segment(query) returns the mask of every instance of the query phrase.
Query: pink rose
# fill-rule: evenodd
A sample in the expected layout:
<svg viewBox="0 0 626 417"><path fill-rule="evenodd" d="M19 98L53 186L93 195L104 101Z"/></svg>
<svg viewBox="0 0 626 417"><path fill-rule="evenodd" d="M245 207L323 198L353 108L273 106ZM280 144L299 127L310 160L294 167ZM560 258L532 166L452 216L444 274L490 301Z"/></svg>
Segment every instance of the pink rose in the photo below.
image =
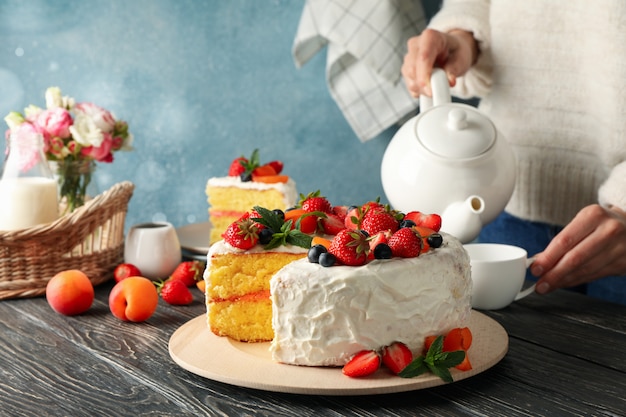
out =
<svg viewBox="0 0 626 417"><path fill-rule="evenodd" d="M81 150L81 154L85 156L90 157L94 159L99 162L105 162L109 163L113 161L112 149L113 143L113 139L109 133L104 133L102 142L99 147L93 146L83 147Z"/></svg>
<svg viewBox="0 0 626 417"><path fill-rule="evenodd" d="M41 130L36 126L30 123L26 122L11 130L10 140L11 142L11 154L16 153L13 157L17 162L19 169L25 172L29 170L39 162L39 152L38 147L41 146Z"/></svg>
<svg viewBox="0 0 626 417"><path fill-rule="evenodd" d="M91 103L78 103L72 110L77 114L82 114L90 118L99 129L104 133L108 133L114 130L115 124L115 119L109 111Z"/></svg>
<svg viewBox="0 0 626 417"><path fill-rule="evenodd" d="M36 123L45 133L49 137L56 137L64 139L70 137L70 132L69 128L73 122L72 118L69 112L62 108L58 107L42 111L37 117Z"/></svg>

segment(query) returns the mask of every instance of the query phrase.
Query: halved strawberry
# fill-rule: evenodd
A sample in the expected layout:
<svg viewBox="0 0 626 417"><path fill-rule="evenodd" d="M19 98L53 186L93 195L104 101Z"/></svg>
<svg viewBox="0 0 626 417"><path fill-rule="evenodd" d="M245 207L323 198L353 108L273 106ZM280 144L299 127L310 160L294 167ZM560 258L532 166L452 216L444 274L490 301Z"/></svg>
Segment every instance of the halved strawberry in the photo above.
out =
<svg viewBox="0 0 626 417"><path fill-rule="evenodd" d="M375 259L375 251L376 247L380 244L388 244L388 240L392 235L391 231L381 231L372 236L368 237L369 244L369 248L368 259Z"/></svg>
<svg viewBox="0 0 626 417"><path fill-rule="evenodd" d="M340 231L345 229L345 225L342 219L336 214L328 213L325 217L321 218L321 223L324 233L331 235L337 235Z"/></svg>
<svg viewBox="0 0 626 417"><path fill-rule="evenodd" d="M413 359L413 355L410 349L402 342L395 342L390 345L383 348L382 353L382 361L395 375L402 371L405 367L411 363Z"/></svg>
<svg viewBox="0 0 626 417"><path fill-rule="evenodd" d="M344 220L344 224L347 229L353 230L360 229L363 216L362 208L353 207L348 209Z"/></svg>
<svg viewBox="0 0 626 417"><path fill-rule="evenodd" d="M284 165L282 161L276 160L275 161L271 161L267 164L273 167L276 173L276 174L280 174L282 172Z"/></svg>
<svg viewBox="0 0 626 417"><path fill-rule="evenodd" d="M418 211L411 211L404 216L404 220L412 220L416 226L421 226L429 228L437 232L440 230L442 221L440 216L437 214L425 214Z"/></svg>
<svg viewBox="0 0 626 417"><path fill-rule="evenodd" d="M332 213L336 215L343 221L345 220L346 215L348 211L348 206L342 205L338 206L333 206L332 209Z"/></svg>
<svg viewBox="0 0 626 417"><path fill-rule="evenodd" d="M270 176L277 175L277 173L274 168L270 165L268 164L267 164L259 166L252 171L252 175L253 177Z"/></svg>
<svg viewBox="0 0 626 417"><path fill-rule="evenodd" d="M443 352L450 352L454 351L461 350L467 351L470 347L472 342L472 334L468 326L463 328L454 328L449 331L444 338L443 345Z"/></svg>
<svg viewBox="0 0 626 417"><path fill-rule="evenodd" d="M381 360L380 356L375 350L362 350L353 356L349 362L345 364L342 370L343 374L350 377L362 377L370 375L377 371L380 366Z"/></svg>

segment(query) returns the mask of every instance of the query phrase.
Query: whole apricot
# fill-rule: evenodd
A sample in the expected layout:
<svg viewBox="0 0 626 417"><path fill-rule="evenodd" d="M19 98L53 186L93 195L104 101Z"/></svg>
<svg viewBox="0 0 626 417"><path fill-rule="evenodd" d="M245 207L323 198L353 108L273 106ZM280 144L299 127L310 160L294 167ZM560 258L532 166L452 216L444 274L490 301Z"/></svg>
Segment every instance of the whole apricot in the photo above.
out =
<svg viewBox="0 0 626 417"><path fill-rule="evenodd" d="M94 298L94 290L93 285L85 273L79 270L66 270L58 273L49 281L46 287L46 298L52 309L61 314L68 315L75 315L80 314L88 310L92 305Z"/></svg>
<svg viewBox="0 0 626 417"><path fill-rule="evenodd" d="M152 281L143 277L136 276L127 278L117 283L110 292L109 299L109 306L112 314L120 320L134 322L141 322L150 318L157 308L159 298L156 287Z"/></svg>

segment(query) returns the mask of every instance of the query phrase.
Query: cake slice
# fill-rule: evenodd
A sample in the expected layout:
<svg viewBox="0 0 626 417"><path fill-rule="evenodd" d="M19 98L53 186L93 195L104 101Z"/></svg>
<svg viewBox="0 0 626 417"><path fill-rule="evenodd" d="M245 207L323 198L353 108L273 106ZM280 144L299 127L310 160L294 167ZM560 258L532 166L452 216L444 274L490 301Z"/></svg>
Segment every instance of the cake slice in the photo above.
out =
<svg viewBox="0 0 626 417"><path fill-rule="evenodd" d="M209 219L211 224L210 243L214 243L221 239L222 234L230 224L239 218L252 207L257 206L286 210L294 205L298 197L294 180L282 173L283 165L281 161L274 161L261 165L259 161L259 153L256 149L250 158L240 157L232 162L227 176L210 178L207 183L206 190L209 207Z"/></svg>
<svg viewBox="0 0 626 417"><path fill-rule="evenodd" d="M284 266L306 256L312 237L291 226L295 223L291 220L285 221L283 212L279 210L272 211L256 206L253 211L247 212L234 222L230 224L224 234L224 239L212 245L207 256L207 266L205 271L207 314L208 325L213 333L220 336L227 336L239 341L254 342L270 341L273 337L272 322L272 308L269 283L273 275ZM270 235L263 230L278 231Z"/></svg>

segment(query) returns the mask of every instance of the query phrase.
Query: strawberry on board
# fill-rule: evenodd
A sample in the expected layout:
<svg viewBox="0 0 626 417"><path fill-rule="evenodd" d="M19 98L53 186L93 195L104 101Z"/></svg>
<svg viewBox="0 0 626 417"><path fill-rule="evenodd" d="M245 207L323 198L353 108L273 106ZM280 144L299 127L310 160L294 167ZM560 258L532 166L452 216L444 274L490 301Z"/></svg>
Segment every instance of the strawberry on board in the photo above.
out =
<svg viewBox="0 0 626 417"><path fill-rule="evenodd" d="M400 373L405 367L411 363L413 359L413 355L410 349L402 342L395 342L390 345L383 348L382 353L382 361L386 367L390 369L395 374Z"/></svg>
<svg viewBox="0 0 626 417"><path fill-rule="evenodd" d="M163 300L169 304L174 305L190 305L193 301L193 295L187 286L181 280L169 280L156 284L159 292Z"/></svg>
<svg viewBox="0 0 626 417"><path fill-rule="evenodd" d="M411 211L404 216L404 220L412 220L416 226L420 226L429 228L437 232L441 229L441 225L442 221L440 216L437 214L425 214L418 211Z"/></svg>
<svg viewBox="0 0 626 417"><path fill-rule="evenodd" d="M180 280L188 287L196 285L196 281L200 280L202 278L202 274L204 270L204 263L200 261L195 260L193 261L184 261L179 264L171 275L169 279L176 280L174 279Z"/></svg>
<svg viewBox="0 0 626 417"><path fill-rule="evenodd" d="M367 260L367 256L369 249L369 244L366 237L362 232L355 230L344 229L334 236L328 249L328 252L334 255L339 262L345 265L352 266L357 266L365 264Z"/></svg>
<svg viewBox="0 0 626 417"><path fill-rule="evenodd" d="M115 268L114 273L114 278L116 282L120 282L122 280L132 276L141 276L141 272L135 265L128 263L122 263Z"/></svg>
<svg viewBox="0 0 626 417"><path fill-rule="evenodd" d="M454 328L449 331L444 338L443 345L443 352L449 352L459 350L467 351L470 347L472 343L472 334L468 326L463 328Z"/></svg>
<svg viewBox="0 0 626 417"><path fill-rule="evenodd" d="M351 377L362 377L370 375L377 371L380 366L381 360L380 356L375 350L363 350L354 355L350 361L344 365L342 371L344 375Z"/></svg>

